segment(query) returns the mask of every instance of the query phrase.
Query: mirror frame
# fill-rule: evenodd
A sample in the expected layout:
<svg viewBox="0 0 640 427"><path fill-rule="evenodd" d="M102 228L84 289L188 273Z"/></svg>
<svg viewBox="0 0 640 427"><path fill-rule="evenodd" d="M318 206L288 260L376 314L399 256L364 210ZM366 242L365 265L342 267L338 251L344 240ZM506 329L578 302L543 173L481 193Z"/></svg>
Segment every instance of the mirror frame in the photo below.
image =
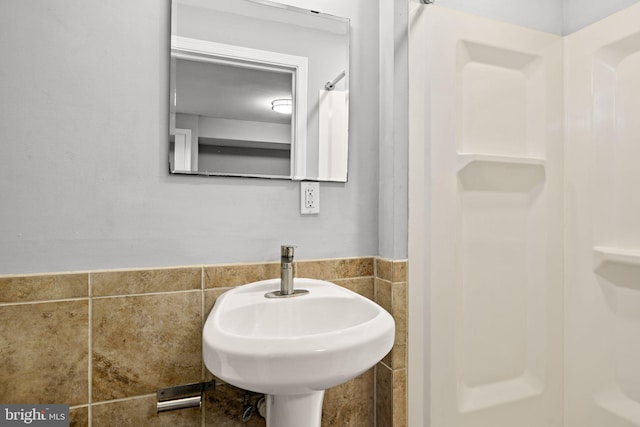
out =
<svg viewBox="0 0 640 427"><path fill-rule="evenodd" d="M171 35L171 58L182 59L206 62L224 63L228 65L267 69L275 68L292 70L293 87L292 92L293 109L292 114L291 163L290 176L282 176L281 179L302 180L306 178L307 148L307 103L308 59L304 57L243 47ZM170 104L171 108L170 115L170 132L175 130L175 105L176 93L175 82L171 81ZM191 174L218 176L230 176L230 174L210 172L196 172ZM253 177L276 178L280 177L271 176L253 175Z"/></svg>

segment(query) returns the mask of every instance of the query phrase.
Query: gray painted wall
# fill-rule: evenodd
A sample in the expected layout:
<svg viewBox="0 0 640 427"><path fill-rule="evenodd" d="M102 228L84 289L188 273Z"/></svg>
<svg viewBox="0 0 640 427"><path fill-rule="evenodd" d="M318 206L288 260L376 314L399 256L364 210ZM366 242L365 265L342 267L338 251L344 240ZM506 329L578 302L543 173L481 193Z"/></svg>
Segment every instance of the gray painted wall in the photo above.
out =
<svg viewBox="0 0 640 427"><path fill-rule="evenodd" d="M380 146L379 183L378 187L379 197L378 252L380 256L391 259L406 259L408 255L408 139L408 123L409 118L408 103L408 5L406 0L381 0L379 4L380 15L379 68L381 77L379 86L380 100L380 115L379 124Z"/></svg>
<svg viewBox="0 0 640 427"><path fill-rule="evenodd" d="M377 255L378 112L378 11L365 0L322 2L321 11L352 19L351 94L349 182L345 184L321 183L319 216L299 215L299 183L277 180L169 176L167 163L168 125L168 86L169 0L48 0L0 1L0 48L3 53L3 65L0 69L0 131L2 142L0 161L0 274L278 260L280 243L296 243L298 259Z"/></svg>

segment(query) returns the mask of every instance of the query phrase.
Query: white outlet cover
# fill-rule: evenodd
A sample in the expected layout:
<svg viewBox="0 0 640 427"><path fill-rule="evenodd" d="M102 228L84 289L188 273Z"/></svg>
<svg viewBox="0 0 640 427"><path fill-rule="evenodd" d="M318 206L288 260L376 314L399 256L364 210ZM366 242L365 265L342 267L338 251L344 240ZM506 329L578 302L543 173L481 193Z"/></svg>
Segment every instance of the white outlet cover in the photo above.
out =
<svg viewBox="0 0 640 427"><path fill-rule="evenodd" d="M300 204L301 214L305 215L314 214L319 214L320 194L320 189L319 182L315 182L303 181L300 187Z"/></svg>

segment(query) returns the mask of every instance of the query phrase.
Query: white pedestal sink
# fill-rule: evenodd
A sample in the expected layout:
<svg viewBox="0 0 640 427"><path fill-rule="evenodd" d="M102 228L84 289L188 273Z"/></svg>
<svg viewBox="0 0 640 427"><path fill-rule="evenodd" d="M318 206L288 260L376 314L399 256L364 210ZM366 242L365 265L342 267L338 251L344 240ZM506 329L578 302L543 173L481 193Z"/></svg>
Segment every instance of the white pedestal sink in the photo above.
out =
<svg viewBox="0 0 640 427"><path fill-rule="evenodd" d="M280 279L274 279L247 284L228 291L219 297L205 324L203 332L203 354L205 366L216 376L234 386L267 394L267 427L320 427L324 390L350 380L371 368L389 352L394 342L394 321L390 314L369 299L329 282L312 279L295 278L294 289L307 289L310 293L290 298L266 298L265 294L280 288Z"/></svg>

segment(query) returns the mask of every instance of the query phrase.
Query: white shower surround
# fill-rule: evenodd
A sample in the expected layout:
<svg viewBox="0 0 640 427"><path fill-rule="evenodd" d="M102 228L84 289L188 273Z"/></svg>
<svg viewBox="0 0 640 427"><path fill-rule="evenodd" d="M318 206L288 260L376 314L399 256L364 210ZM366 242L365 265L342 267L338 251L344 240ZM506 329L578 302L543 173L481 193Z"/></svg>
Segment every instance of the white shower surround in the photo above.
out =
<svg viewBox="0 0 640 427"><path fill-rule="evenodd" d="M639 110L640 86L632 76L640 75L640 4L564 39L558 36L432 6L415 8L410 18L410 227L409 240L410 276L409 425L493 427L520 426L614 427L640 426L640 377L632 372L633 361L640 360L640 345L632 340L640 331L637 313L640 306L640 287L636 284L640 266L640 204L629 197L640 175L632 165L640 152L631 142L640 135L640 128L631 117ZM601 215L602 206L616 207Z"/></svg>

